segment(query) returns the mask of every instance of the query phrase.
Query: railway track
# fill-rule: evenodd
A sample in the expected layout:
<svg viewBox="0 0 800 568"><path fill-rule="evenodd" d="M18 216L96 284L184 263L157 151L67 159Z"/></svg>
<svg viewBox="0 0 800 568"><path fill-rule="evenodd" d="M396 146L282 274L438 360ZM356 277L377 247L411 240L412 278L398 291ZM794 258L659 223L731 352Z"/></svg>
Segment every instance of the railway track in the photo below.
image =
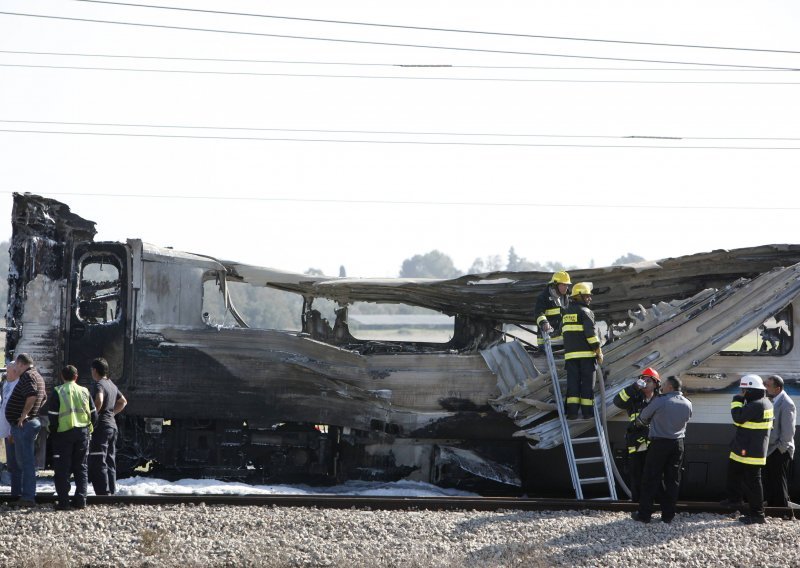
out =
<svg viewBox="0 0 800 568"><path fill-rule="evenodd" d="M209 505L293 507L314 507L320 509L426 510L461 510L480 511L521 510L525 511L560 510L634 511L638 507L635 503L624 501L505 497L411 497L331 495L240 495L176 494L172 493L142 496L88 496L88 505L116 504L143 505L203 504ZM722 507L716 502L678 502L677 513L712 513L723 514L732 513L731 509ZM795 513L797 509L769 507L765 510L767 516L782 517ZM56 502L54 493L37 494L37 503L44 504ZM11 503L10 495L0 493L0 503Z"/></svg>

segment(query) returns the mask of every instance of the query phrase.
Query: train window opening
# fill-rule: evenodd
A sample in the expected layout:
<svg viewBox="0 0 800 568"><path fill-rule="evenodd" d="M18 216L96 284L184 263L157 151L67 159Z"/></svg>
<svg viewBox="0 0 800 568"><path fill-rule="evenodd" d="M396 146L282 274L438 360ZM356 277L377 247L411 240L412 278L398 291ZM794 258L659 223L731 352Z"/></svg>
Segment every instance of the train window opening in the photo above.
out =
<svg viewBox="0 0 800 568"><path fill-rule="evenodd" d="M719 354L724 355L737 355L782 356L790 352L793 346L793 324L792 309L790 304L763 322L729 347Z"/></svg>
<svg viewBox="0 0 800 568"><path fill-rule="evenodd" d="M102 324L118 320L121 315L120 305L121 295L120 262L114 255L93 255L85 258L81 261L77 290L77 315L80 320L88 324Z"/></svg>
<svg viewBox="0 0 800 568"><path fill-rule="evenodd" d="M363 302L356 302L349 307L347 317L350 332L353 337L360 340L372 340L406 342L447 343L453 339L455 318L434 310L402 304L378 304Z"/></svg>
<svg viewBox="0 0 800 568"><path fill-rule="evenodd" d="M302 297L296 294L262 286L256 286L246 283L228 281L227 286L232 304L250 328L261 329L274 329L292 331L299 331L301 326ZM206 275L203 286L202 317L206 324L215 327L238 327L236 321L226 308L224 294L216 273L211 272Z"/></svg>

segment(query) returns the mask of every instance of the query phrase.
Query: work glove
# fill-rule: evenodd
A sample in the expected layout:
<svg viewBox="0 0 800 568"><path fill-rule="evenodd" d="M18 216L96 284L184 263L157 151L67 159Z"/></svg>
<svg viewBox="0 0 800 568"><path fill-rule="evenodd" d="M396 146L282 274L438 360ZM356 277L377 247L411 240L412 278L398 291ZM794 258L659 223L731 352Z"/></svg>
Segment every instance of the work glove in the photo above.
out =
<svg viewBox="0 0 800 568"><path fill-rule="evenodd" d="M604 356L601 348L598 348L595 352L597 362L601 365L602 365L604 360Z"/></svg>
<svg viewBox="0 0 800 568"><path fill-rule="evenodd" d="M540 324L540 326L541 330L548 333L549 334L553 332L553 328L550 323L546 320Z"/></svg>

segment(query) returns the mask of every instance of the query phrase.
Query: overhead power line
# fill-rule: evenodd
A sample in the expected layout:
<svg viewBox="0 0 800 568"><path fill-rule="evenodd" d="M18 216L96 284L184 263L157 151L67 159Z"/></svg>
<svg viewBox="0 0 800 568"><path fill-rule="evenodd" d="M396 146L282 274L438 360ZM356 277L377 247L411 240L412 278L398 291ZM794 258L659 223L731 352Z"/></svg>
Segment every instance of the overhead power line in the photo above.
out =
<svg viewBox="0 0 800 568"><path fill-rule="evenodd" d="M800 69L737 69L715 68L708 69L679 67L675 68L652 67L648 68L628 67L585 67L563 66L537 66L434 64L352 62L327 61L242 59L224 58L178 57L119 54L80 53L68 52L48 52L5 50L0 50L0 53L22 55L97 58L134 59L174 61L271 64L376 67L427 68L488 69L519 70L591 71L612 71L635 72L645 71L650 72L704 72L749 73L754 72L763 73L798 72Z"/></svg>
<svg viewBox="0 0 800 568"><path fill-rule="evenodd" d="M800 85L800 82L784 81L724 81L676 80L638 80L616 79L551 79L484 77L453 77L386 75L364 75L262 72L237 71L159 69L150 68L146 69L55 65L11 64L0 63L0 67L43 69L55 69L93 71L129 72L173 74L283 77L384 80L440 81L497 82L528 83L584 83L607 84L675 84L698 85Z"/></svg>
<svg viewBox="0 0 800 568"><path fill-rule="evenodd" d="M647 59L592 56L569 54L560 54L541 52L535 52L442 46L423 44L385 42L337 38L328 38L313 36L306 36L257 32L176 26L167 25L67 17L2 11L0 15L6 15L88 23L93 23L172 30L239 35L248 36L328 42L359 45L376 45L390 47L399 47L443 50L465 52L564 58L595 60L687 65L731 68L732 67L758 69L785 70L796 70L796 67L781 67L750 65Z"/></svg>
<svg viewBox="0 0 800 568"><path fill-rule="evenodd" d="M800 54L800 51L722 46L716 46L693 44L680 44L653 42L617 40L563 36L540 35L463 29L415 26L382 23L283 16L264 14L235 12L134 3L120 2L105 0L73 0L79 2L176 11L208 14L240 16L291 21L297 21L343 25L360 26L427 31L520 38L603 43L630 45L720 50L773 53Z"/></svg>
<svg viewBox="0 0 800 568"><path fill-rule="evenodd" d="M457 132L354 130L270 128L213 126L203 125L147 124L50 121L15 120L0 119L0 123L13 124L46 124L76 126L141 128L208 130L290 132L305 132L347 134L419 135L430 136L503 137L511 137L589 139L644 139L677 141L682 140L748 140L771 141L800 141L800 137L714 137L680 136L636 135L588 135L527 133Z"/></svg>
<svg viewBox="0 0 800 568"><path fill-rule="evenodd" d="M245 196L231 196L224 190L215 195L175 195L155 194L139 194L72 192L45 192L46 196L67 196L100 197L115 199L127 198L140 199L206 200L213 201L285 202L292 203L321 203L354 205L367 204L365 205L451 206L480 207L525 207L571 209L631 209L680 210L775 211L798 211L800 207L733 205L717 204L705 206L701 205L651 204L638 204L624 203L620 204L598 203L588 204L571 202L567 203L504 202L492 201L488 202L425 200L393 200L283 197ZM0 194L11 194L20 191L0 190Z"/></svg>
<svg viewBox="0 0 800 568"><path fill-rule="evenodd" d="M396 145L464 146L501 147L542 147L565 148L597 148L618 149L625 148L648 149L694 150L800 150L800 147L733 146L677 146L632 144L626 145L572 144L497 142L430 141L410 140L371 140L316 138L279 138L232 136L205 136L165 134L107 132L0 129L0 132L23 134L73 135L84 136L148 138L214 140L251 141L296 142L329 143Z"/></svg>

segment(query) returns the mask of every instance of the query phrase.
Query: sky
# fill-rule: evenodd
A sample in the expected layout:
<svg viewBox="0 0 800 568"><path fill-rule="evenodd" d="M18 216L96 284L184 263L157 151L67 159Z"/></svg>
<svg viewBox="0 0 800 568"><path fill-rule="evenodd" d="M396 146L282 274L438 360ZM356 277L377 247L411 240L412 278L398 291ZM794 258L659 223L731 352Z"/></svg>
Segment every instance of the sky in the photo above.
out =
<svg viewBox="0 0 800 568"><path fill-rule="evenodd" d="M0 239L10 238L11 192L31 192L66 202L75 213L97 222L98 240L140 239L158 245L292 271L318 268L335 276L343 264L349 276L396 276L404 259L436 249L448 254L465 271L475 258L506 254L510 246L529 260L584 267L608 265L628 252L654 260L716 249L799 241L794 221L800 208L796 166L800 151L800 68L800 5L792 1L507 1L362 1L142 0L140 5L80 0L0 0Z"/></svg>

